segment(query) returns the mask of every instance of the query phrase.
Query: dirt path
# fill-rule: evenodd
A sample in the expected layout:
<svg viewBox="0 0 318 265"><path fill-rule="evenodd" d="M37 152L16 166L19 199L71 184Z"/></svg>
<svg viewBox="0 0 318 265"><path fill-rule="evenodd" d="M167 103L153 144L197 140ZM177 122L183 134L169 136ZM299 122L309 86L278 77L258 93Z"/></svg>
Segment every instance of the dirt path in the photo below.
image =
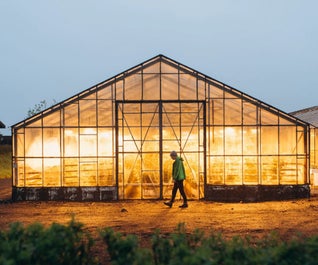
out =
<svg viewBox="0 0 318 265"><path fill-rule="evenodd" d="M277 202L249 203L220 203L201 201L190 201L188 209L178 209L179 201L171 209L163 205L163 201L138 201L98 202L28 202L0 203L0 229L7 229L10 223L18 221L27 224L38 222L49 226L52 222L67 223L73 214L76 220L82 222L89 231L96 232L98 228L111 227L123 233L133 233L141 236L148 235L158 229L166 233L174 231L179 223L185 223L188 232L192 232L196 227L207 232L213 231L222 232L224 236L229 237L236 235L249 235L253 237L261 237L274 230L278 232L287 239L299 232L307 236L318 233L318 196L314 195L311 199ZM0 180L0 199L9 198L11 194L11 180Z"/></svg>

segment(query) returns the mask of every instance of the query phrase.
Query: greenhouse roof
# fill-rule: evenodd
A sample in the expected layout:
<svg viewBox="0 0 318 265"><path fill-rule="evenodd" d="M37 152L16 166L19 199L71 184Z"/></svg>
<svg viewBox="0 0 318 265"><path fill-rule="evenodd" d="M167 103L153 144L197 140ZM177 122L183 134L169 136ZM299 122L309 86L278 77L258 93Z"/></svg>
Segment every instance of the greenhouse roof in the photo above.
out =
<svg viewBox="0 0 318 265"><path fill-rule="evenodd" d="M171 68L184 73L189 74L195 77L199 80L209 83L218 88L234 96L241 98L254 104L276 115L283 117L291 122L300 124L304 125L308 125L308 123L300 119L296 116L291 115L270 105L259 100L217 80L213 78L203 74L189 67L163 55L160 54L121 73L97 84L57 104L52 106L47 109L32 116L20 122L13 125L12 127L22 127L39 119L53 112L58 109L62 108L74 102L104 88L128 77L150 68L159 62L163 63Z"/></svg>
<svg viewBox="0 0 318 265"><path fill-rule="evenodd" d="M316 127L318 127L318 106L313 106L315 107L312 107L300 110L290 113L292 115L298 118L307 122Z"/></svg>

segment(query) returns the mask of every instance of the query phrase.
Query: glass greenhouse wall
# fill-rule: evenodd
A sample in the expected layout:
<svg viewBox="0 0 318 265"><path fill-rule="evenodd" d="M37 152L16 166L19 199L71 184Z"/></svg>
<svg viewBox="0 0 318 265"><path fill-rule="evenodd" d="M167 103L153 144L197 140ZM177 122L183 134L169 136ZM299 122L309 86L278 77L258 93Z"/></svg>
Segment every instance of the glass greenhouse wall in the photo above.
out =
<svg viewBox="0 0 318 265"><path fill-rule="evenodd" d="M281 199L272 193L281 193L288 188L287 197L301 197L309 195L309 125L302 121L241 92L160 54L143 63L74 96L44 111L13 126L13 196L15 200L57 199L80 200L153 199L170 198L172 188L171 173L172 163L169 154L174 149L183 157L187 176L185 188L187 194L191 199L234 200L243 200L247 196L253 196L249 200Z"/></svg>

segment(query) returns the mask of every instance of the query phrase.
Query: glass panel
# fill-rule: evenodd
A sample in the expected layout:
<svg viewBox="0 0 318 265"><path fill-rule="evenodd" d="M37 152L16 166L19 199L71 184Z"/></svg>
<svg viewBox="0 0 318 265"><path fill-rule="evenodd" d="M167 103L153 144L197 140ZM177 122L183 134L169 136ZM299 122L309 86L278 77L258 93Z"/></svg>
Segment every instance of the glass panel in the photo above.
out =
<svg viewBox="0 0 318 265"><path fill-rule="evenodd" d="M17 154L15 154L19 157L24 157L24 135L22 130L19 130L16 135L17 141L16 147L17 149Z"/></svg>
<svg viewBox="0 0 318 265"><path fill-rule="evenodd" d="M316 129L314 129L315 140L314 143L314 148L315 160L314 160L316 164L315 164L317 167L318 169L318 128Z"/></svg>
<svg viewBox="0 0 318 265"><path fill-rule="evenodd" d="M43 117L43 125L44 127L49 126L59 127L60 125L60 110L55 110L54 112L50 114Z"/></svg>
<svg viewBox="0 0 318 265"><path fill-rule="evenodd" d="M167 64L163 62L161 64L161 72L164 73L173 73L177 74L178 72L178 68Z"/></svg>
<svg viewBox="0 0 318 265"><path fill-rule="evenodd" d="M263 127L265 126L261 127L261 154L274 154L274 155L278 154L278 127L274 126L270 127Z"/></svg>
<svg viewBox="0 0 318 265"><path fill-rule="evenodd" d="M44 186L51 187L57 186L61 186L60 179L61 175L60 166L60 159L58 158L45 158L44 160L43 158L44 176Z"/></svg>
<svg viewBox="0 0 318 265"><path fill-rule="evenodd" d="M159 198L160 196L160 188L159 183L160 185L159 164L159 154L158 152L156 153L143 153L142 156L142 198ZM157 141L157 145L159 145L158 143Z"/></svg>
<svg viewBox="0 0 318 265"><path fill-rule="evenodd" d="M169 139L163 139L163 151L169 153L170 155L171 150L178 150L180 149L180 145L179 144L175 139L174 137L174 139L170 138L171 139L167 138Z"/></svg>
<svg viewBox="0 0 318 265"><path fill-rule="evenodd" d="M112 85L108 86L99 90L98 92L97 90L97 98L100 99L113 99L112 94Z"/></svg>
<svg viewBox="0 0 318 265"><path fill-rule="evenodd" d="M80 186L97 186L97 162L95 161L88 160L84 159L81 159L80 164Z"/></svg>
<svg viewBox="0 0 318 265"><path fill-rule="evenodd" d="M80 126L96 126L96 100L81 100L79 101L80 107Z"/></svg>
<svg viewBox="0 0 318 265"><path fill-rule="evenodd" d="M224 153L224 138L223 131L224 133L223 127L211 127L210 132L210 138L209 136L210 142L210 153L214 155L223 155Z"/></svg>
<svg viewBox="0 0 318 265"><path fill-rule="evenodd" d="M85 91L79 96L81 96L85 95L86 96L82 99L87 100L95 100L96 98L96 91L91 92Z"/></svg>
<svg viewBox="0 0 318 265"><path fill-rule="evenodd" d="M123 86L123 80L120 80L115 83L116 96L116 100L123 100L124 93Z"/></svg>
<svg viewBox="0 0 318 265"><path fill-rule="evenodd" d="M102 129L98 129L98 155L101 156L112 156L113 154L113 135L112 128L108 128L104 129L100 128Z"/></svg>
<svg viewBox="0 0 318 265"><path fill-rule="evenodd" d="M141 162L140 158L138 154L127 154L126 152L124 162L124 168L128 170L124 170L124 184L125 188L124 193L125 191L124 198L127 199L140 199L141 197Z"/></svg>
<svg viewBox="0 0 318 265"><path fill-rule="evenodd" d="M115 173L114 169L113 158L99 158L98 161L98 173L99 185L102 186L112 186L116 185Z"/></svg>
<svg viewBox="0 0 318 265"><path fill-rule="evenodd" d="M228 125L241 125L242 123L242 108L241 103L242 103L241 99L226 99L225 102L225 124Z"/></svg>
<svg viewBox="0 0 318 265"><path fill-rule="evenodd" d="M27 127L42 127L42 121L41 114L37 114L35 117L31 118L31 121L28 125L27 123Z"/></svg>
<svg viewBox="0 0 318 265"><path fill-rule="evenodd" d="M143 73L160 73L160 62L157 63L149 65L145 65L144 70L143 68Z"/></svg>
<svg viewBox="0 0 318 265"><path fill-rule="evenodd" d="M29 158L25 159L25 186L28 187L35 187L42 186L42 159L40 158Z"/></svg>
<svg viewBox="0 0 318 265"><path fill-rule="evenodd" d="M242 142L242 131L241 127L226 127L225 130L225 154L230 155L235 155L242 154L243 149Z"/></svg>
<svg viewBox="0 0 318 265"><path fill-rule="evenodd" d="M70 157L79 155L78 146L78 129L76 128L65 128L64 131L64 156L70 156Z"/></svg>
<svg viewBox="0 0 318 265"><path fill-rule="evenodd" d="M261 124L264 125L277 125L278 123L278 115L272 113L263 109L261 109Z"/></svg>
<svg viewBox="0 0 318 265"><path fill-rule="evenodd" d="M181 115L180 117L179 113L169 113L165 112L167 113L163 113L163 117L162 118L164 126L173 127L179 128L178 124L179 126L181 123ZM177 126L174 126L175 125ZM179 130L178 131L179 133Z"/></svg>
<svg viewBox="0 0 318 265"><path fill-rule="evenodd" d="M196 78L188 74L180 74L180 100L187 100L185 99L193 100L197 99L197 89Z"/></svg>
<svg viewBox="0 0 318 265"><path fill-rule="evenodd" d="M97 154L97 139L96 135L80 135L80 156L96 156Z"/></svg>
<svg viewBox="0 0 318 265"><path fill-rule="evenodd" d="M179 99L178 84L178 75L170 74L162 74L161 77L161 81L162 99L165 100L177 100Z"/></svg>
<svg viewBox="0 0 318 265"><path fill-rule="evenodd" d="M279 124L282 125L294 125L294 123L288 120L281 117L279 117Z"/></svg>
<svg viewBox="0 0 318 265"><path fill-rule="evenodd" d="M212 98L222 98L223 100L224 96L224 91L221 89L217 87L210 84L209 86L210 92L210 93L209 97Z"/></svg>
<svg viewBox="0 0 318 265"><path fill-rule="evenodd" d="M33 157L42 156L42 129L40 128L25 128L25 155L28 157Z"/></svg>
<svg viewBox="0 0 318 265"><path fill-rule="evenodd" d="M61 156L60 147L60 129L56 128L43 128L43 156L52 157L56 157Z"/></svg>
<svg viewBox="0 0 318 265"><path fill-rule="evenodd" d="M143 142L142 151L144 152L148 152L155 151L159 152L159 142L154 140L150 141L145 141Z"/></svg>
<svg viewBox="0 0 318 265"><path fill-rule="evenodd" d="M237 99L237 96L229 92L224 91L224 98L227 99L234 99L232 98ZM227 88L228 88L226 85L224 86Z"/></svg>
<svg viewBox="0 0 318 265"><path fill-rule="evenodd" d="M124 86L125 94L124 92L125 100L141 100L142 98L142 83L141 76L140 72L139 72L125 78L124 83L125 88Z"/></svg>
<svg viewBox="0 0 318 265"><path fill-rule="evenodd" d="M258 136L258 131L257 127L252 127L243 127L243 154L246 155L257 155L258 153L258 140L257 142Z"/></svg>
<svg viewBox="0 0 318 265"><path fill-rule="evenodd" d="M304 184L309 182L309 178L307 181L307 171L306 166L307 162L306 157L297 157L297 184Z"/></svg>
<svg viewBox="0 0 318 265"><path fill-rule="evenodd" d="M98 100L98 122L98 126L112 126L113 124L113 116L112 105L112 101L108 100Z"/></svg>
<svg viewBox="0 0 318 265"><path fill-rule="evenodd" d="M248 102L244 102L243 100L243 124L246 125L254 125L258 124L257 117L257 107L254 105Z"/></svg>
<svg viewBox="0 0 318 265"><path fill-rule="evenodd" d="M157 110L156 112L158 113L144 113L142 114L141 123L145 126L158 126L159 122L159 115Z"/></svg>
<svg viewBox="0 0 318 265"><path fill-rule="evenodd" d="M316 168L316 159L318 158L317 155L317 143L316 139L318 139L317 136L318 136L317 133L318 130L311 128L310 131L310 168ZM311 177L313 177L313 173L312 172ZM313 183L313 179L312 178L311 183Z"/></svg>
<svg viewBox="0 0 318 265"><path fill-rule="evenodd" d="M305 154L306 152L306 143L304 135L305 131L306 130L302 127L298 126L297 129L297 153L300 154ZM315 141L311 144L315 145Z"/></svg>
<svg viewBox="0 0 318 265"><path fill-rule="evenodd" d="M205 82L202 80L198 80L198 100L206 100L206 82Z"/></svg>
<svg viewBox="0 0 318 265"><path fill-rule="evenodd" d="M258 181L258 159L256 156L252 156L250 157L244 156L243 159L243 184L259 184Z"/></svg>
<svg viewBox="0 0 318 265"><path fill-rule="evenodd" d="M78 103L76 103L64 107L64 125L67 126L78 126Z"/></svg>
<svg viewBox="0 0 318 265"><path fill-rule="evenodd" d="M224 125L224 105L223 107L224 100L222 99L213 99L211 102L211 112L210 119L211 117L210 124L217 125Z"/></svg>
<svg viewBox="0 0 318 265"><path fill-rule="evenodd" d="M64 161L64 176L63 183L64 181L64 186L79 186L79 178L78 159L76 158L65 158Z"/></svg>
<svg viewBox="0 0 318 265"><path fill-rule="evenodd" d="M160 98L160 75L158 74L144 74L143 77L143 99L146 100L159 100Z"/></svg>
<svg viewBox="0 0 318 265"><path fill-rule="evenodd" d="M207 184L211 184L220 185L224 184L224 157L210 157L209 160L209 165L207 175Z"/></svg>
<svg viewBox="0 0 318 265"><path fill-rule="evenodd" d="M296 126L280 126L279 129L279 134L280 138L279 145L280 154L296 154L297 150L296 149Z"/></svg>
<svg viewBox="0 0 318 265"><path fill-rule="evenodd" d="M277 185L279 184L278 177L278 160L277 156L262 156L261 159L261 171L262 183L260 184L267 185Z"/></svg>
<svg viewBox="0 0 318 265"><path fill-rule="evenodd" d="M238 185L242 184L243 180L242 179L242 157L235 156L231 156L229 157L225 157L225 184Z"/></svg>
<svg viewBox="0 0 318 265"><path fill-rule="evenodd" d="M24 169L25 165L24 160L18 160L16 161L17 173L17 178L16 176L17 182L13 184L19 187L21 187L25 185L24 183L25 179L25 174Z"/></svg>
<svg viewBox="0 0 318 265"><path fill-rule="evenodd" d="M279 168L280 184L288 184L292 185L293 184L297 184L297 164L296 157L294 156L280 156L280 160L279 163L280 167Z"/></svg>

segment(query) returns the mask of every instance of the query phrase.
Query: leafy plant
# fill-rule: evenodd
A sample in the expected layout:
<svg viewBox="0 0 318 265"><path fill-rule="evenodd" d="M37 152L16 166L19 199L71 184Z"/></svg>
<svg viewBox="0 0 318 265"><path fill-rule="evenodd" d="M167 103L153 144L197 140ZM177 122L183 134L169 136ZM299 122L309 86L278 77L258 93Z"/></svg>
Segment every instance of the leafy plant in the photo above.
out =
<svg viewBox="0 0 318 265"><path fill-rule="evenodd" d="M13 265L17 264L30 265L40 265L44 264L48 265L67 264L97 264L96 259L90 255L91 248L93 245L93 241L91 237L88 233L84 232L82 224L75 222L73 218L67 226L54 223L46 229L42 224L35 223L25 228L21 223L12 223L8 232L0 231L0 264L7 264Z"/></svg>

